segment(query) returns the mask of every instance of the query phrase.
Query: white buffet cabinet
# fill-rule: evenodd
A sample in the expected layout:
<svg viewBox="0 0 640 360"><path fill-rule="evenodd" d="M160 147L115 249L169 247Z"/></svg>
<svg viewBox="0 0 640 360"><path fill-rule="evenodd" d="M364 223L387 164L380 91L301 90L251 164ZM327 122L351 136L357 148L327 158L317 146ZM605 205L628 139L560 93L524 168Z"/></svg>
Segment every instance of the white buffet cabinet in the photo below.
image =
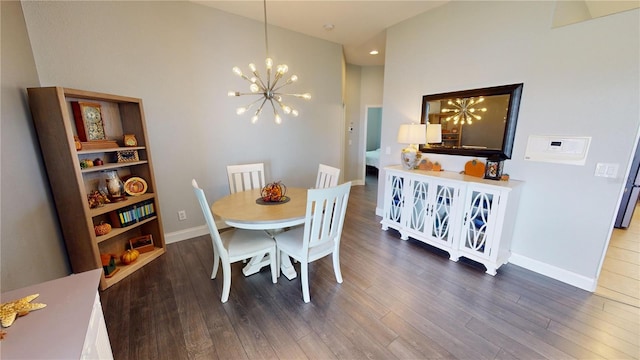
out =
<svg viewBox="0 0 640 360"><path fill-rule="evenodd" d="M406 240L410 237L449 252L451 261L456 261L462 256L478 262L484 265L488 274L495 275L498 268L509 261L510 249L522 181L505 181L489 180L452 172L442 171L405 170L400 166L385 167L384 211L381 223L383 231L392 228L400 232L401 239Z"/></svg>
<svg viewBox="0 0 640 360"><path fill-rule="evenodd" d="M1 294L2 302L13 301L35 293L40 295L31 302L47 304L45 308L33 311L22 317L18 317L10 327L2 329L6 332L5 338L0 342L0 358L6 359L113 359L112 351L97 288L101 278L102 268L88 271Z"/></svg>

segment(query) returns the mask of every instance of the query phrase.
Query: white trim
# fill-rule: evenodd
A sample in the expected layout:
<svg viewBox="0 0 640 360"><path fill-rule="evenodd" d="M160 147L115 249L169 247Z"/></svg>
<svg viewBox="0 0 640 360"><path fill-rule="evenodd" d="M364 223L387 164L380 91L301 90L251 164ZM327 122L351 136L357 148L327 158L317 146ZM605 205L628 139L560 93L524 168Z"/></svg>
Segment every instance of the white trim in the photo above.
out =
<svg viewBox="0 0 640 360"><path fill-rule="evenodd" d="M383 217L384 213L384 212L383 208L376 207L375 211L375 215L380 216L378 217Z"/></svg>
<svg viewBox="0 0 640 360"><path fill-rule="evenodd" d="M358 179L360 180L351 180L352 184L352 186L361 185L365 185L365 183L363 179Z"/></svg>
<svg viewBox="0 0 640 360"><path fill-rule="evenodd" d="M208 228L205 224L200 226L194 227L170 233L165 233L165 243L168 244L190 239L201 236L209 234ZM223 229L229 227L226 223L222 222L216 222L217 229Z"/></svg>
<svg viewBox="0 0 640 360"><path fill-rule="evenodd" d="M597 279L593 278L589 278L539 261L518 254L512 253L509 259L509 263L519 266L531 271L547 276L551 278L568 284L590 292L594 292L597 284Z"/></svg>

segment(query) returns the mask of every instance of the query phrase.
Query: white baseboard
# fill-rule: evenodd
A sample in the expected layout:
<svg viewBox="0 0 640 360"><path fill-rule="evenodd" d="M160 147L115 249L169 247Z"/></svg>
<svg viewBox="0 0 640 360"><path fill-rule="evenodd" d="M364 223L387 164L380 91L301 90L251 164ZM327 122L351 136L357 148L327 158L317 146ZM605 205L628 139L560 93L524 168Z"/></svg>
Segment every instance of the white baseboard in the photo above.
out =
<svg viewBox="0 0 640 360"><path fill-rule="evenodd" d="M352 184L352 186L359 185L365 185L365 181L362 179L358 180L351 180Z"/></svg>
<svg viewBox="0 0 640 360"><path fill-rule="evenodd" d="M375 212L376 215L382 217L384 213L382 208L380 208L376 207Z"/></svg>
<svg viewBox="0 0 640 360"><path fill-rule="evenodd" d="M514 253L512 253L508 261L513 264L543 275L593 293L597 285L597 280L594 278L589 278L536 260Z"/></svg>
<svg viewBox="0 0 640 360"><path fill-rule="evenodd" d="M165 233L165 243L168 244L177 242L208 234L209 232L208 227L205 225L186 229L170 233Z"/></svg>

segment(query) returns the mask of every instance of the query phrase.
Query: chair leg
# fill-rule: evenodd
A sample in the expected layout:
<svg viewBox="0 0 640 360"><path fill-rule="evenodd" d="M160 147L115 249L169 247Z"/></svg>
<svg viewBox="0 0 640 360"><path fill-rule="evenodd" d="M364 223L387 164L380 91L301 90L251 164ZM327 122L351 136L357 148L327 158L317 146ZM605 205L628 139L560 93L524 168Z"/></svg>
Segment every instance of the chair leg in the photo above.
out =
<svg viewBox="0 0 640 360"><path fill-rule="evenodd" d="M302 285L303 299L305 303L309 303L310 301L309 287L308 270L308 262L306 261L300 261L301 263L301 281Z"/></svg>
<svg viewBox="0 0 640 360"><path fill-rule="evenodd" d="M269 253L270 267L271 271L272 281L274 284L277 283L277 279L279 275L279 270L277 256L277 250L275 245L274 245Z"/></svg>
<svg viewBox="0 0 640 360"><path fill-rule="evenodd" d="M231 281L231 267L229 263L225 263L227 264L223 264L223 288L221 300L222 303L226 303L228 299L230 291Z"/></svg>
<svg viewBox="0 0 640 360"><path fill-rule="evenodd" d="M341 273L339 255L339 251L335 249L332 255L334 272L336 279L337 283L342 283L343 281Z"/></svg>
<svg viewBox="0 0 640 360"><path fill-rule="evenodd" d="M220 259L217 253L214 250L214 262L211 277L211 279L215 279L216 278L219 265Z"/></svg>

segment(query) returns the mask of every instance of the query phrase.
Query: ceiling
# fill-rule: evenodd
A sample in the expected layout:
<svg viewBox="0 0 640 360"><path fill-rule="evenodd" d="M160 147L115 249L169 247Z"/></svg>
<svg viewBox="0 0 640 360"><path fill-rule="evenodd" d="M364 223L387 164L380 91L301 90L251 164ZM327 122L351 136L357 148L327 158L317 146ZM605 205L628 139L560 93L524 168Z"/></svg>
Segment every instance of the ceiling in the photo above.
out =
<svg viewBox="0 0 640 360"><path fill-rule="evenodd" d="M385 57L386 29L398 23L454 0L414 0L410 1L394 0L348 0L344 1L322 0L270 0L266 2L268 24L329 41L342 45L347 63L362 66L384 65ZM553 23L554 27L566 25L637 8L640 4L639 0L627 1L610 0L606 1L576 0L574 1L556 1ZM264 2L260 0L190 0L190 1L233 14L264 22ZM373 56L368 53L372 50L378 50L380 54ZM332 30L326 30L327 25L333 25Z"/></svg>
<svg viewBox="0 0 640 360"><path fill-rule="evenodd" d="M266 2L268 24L273 25L342 45L347 63L363 66L384 65L386 37L386 28L446 3L449 0L393 1L372 1L354 0L348 1L314 0L270 0ZM259 0L219 1L192 0L193 2L218 9L225 12L264 22L264 2ZM374 49L379 51L378 55L370 55L369 52ZM333 25L333 30L325 30L326 25Z"/></svg>

